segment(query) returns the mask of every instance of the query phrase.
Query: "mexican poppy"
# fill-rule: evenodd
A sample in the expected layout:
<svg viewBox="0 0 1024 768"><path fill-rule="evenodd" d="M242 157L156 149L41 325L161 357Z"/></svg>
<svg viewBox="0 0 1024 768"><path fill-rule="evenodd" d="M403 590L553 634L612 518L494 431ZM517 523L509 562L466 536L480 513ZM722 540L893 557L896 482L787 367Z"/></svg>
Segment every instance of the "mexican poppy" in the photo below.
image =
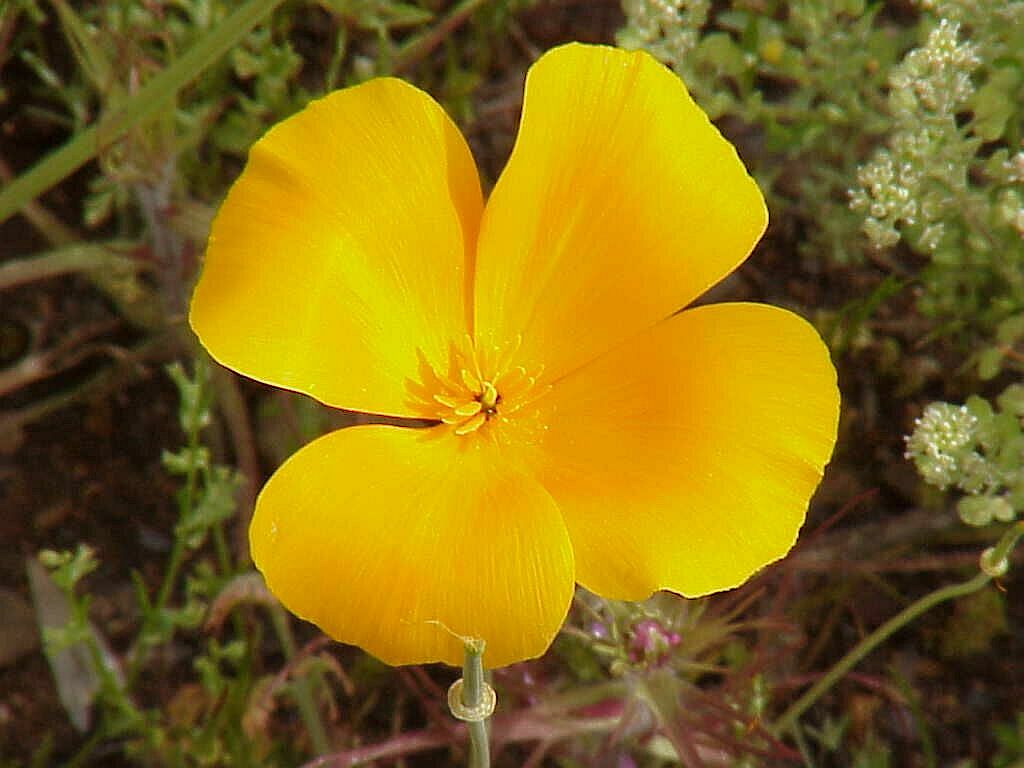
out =
<svg viewBox="0 0 1024 768"><path fill-rule="evenodd" d="M544 653L566 615L576 582L608 598L641 599L662 588L693 597L736 586L790 550L834 444L838 411L837 379L826 348L810 324L786 310L747 302L684 308L744 260L767 226L765 201L731 146L695 104L678 77L645 53L572 43L547 52L528 71L519 136L507 165L485 205L473 159L458 129L429 95L398 79L381 78L332 93L270 129L255 145L213 224L204 266L189 312L192 326L214 359L251 378L307 394L332 407L431 421L425 428L369 424L331 432L299 450L274 473L259 496L250 533L252 555L272 591L295 613L392 664L462 661L464 636L486 640L486 666L504 665Z"/></svg>

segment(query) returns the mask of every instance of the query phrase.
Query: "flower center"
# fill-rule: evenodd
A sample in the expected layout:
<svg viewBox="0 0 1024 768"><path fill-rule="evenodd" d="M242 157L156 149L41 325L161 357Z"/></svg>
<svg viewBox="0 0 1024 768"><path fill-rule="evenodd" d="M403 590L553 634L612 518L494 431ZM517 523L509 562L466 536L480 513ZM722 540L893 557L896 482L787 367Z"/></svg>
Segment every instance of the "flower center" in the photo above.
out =
<svg viewBox="0 0 1024 768"><path fill-rule="evenodd" d="M478 349L467 336L459 346L453 344L450 349L447 371L441 372L427 362L424 356L420 356L420 382L409 386L414 398L412 404L424 417L437 420L451 427L455 435L468 435L476 432L492 421L507 421L510 416L545 392L547 387L537 387L536 383L543 369L530 370L523 366L514 364L513 359L520 344L519 340L503 348Z"/></svg>

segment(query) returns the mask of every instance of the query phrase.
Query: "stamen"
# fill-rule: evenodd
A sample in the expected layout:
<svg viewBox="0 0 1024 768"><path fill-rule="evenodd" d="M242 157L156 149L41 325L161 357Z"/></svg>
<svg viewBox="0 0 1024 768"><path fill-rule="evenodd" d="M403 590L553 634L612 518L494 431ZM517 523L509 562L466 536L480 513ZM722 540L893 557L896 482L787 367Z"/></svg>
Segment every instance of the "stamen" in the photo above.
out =
<svg viewBox="0 0 1024 768"><path fill-rule="evenodd" d="M474 416L482 410L484 406L480 400L474 400L455 407L453 413L456 415L462 417L467 417Z"/></svg>
<svg viewBox="0 0 1024 768"><path fill-rule="evenodd" d="M522 366L515 366L496 378L495 385L500 386L502 391L508 395L519 390L524 381L528 378L526 369Z"/></svg>
<svg viewBox="0 0 1024 768"><path fill-rule="evenodd" d="M522 335L518 334L510 343L506 344L503 352L500 352L493 369L495 378L500 378L506 371L512 359L522 345Z"/></svg>
<svg viewBox="0 0 1024 768"><path fill-rule="evenodd" d="M461 371L462 380L465 385L471 392L478 393L482 391L482 383L479 377L467 369L463 368Z"/></svg>
<svg viewBox="0 0 1024 768"><path fill-rule="evenodd" d="M531 387L523 392L508 408L504 409L506 413L513 413L537 401L551 389L551 385L546 385L539 387L533 387L533 378L530 377L531 383Z"/></svg>
<svg viewBox="0 0 1024 768"><path fill-rule="evenodd" d="M484 410L490 411L494 410L500 398L498 391L492 383L488 382L484 382L484 386L483 391L480 396L479 402Z"/></svg>
<svg viewBox="0 0 1024 768"><path fill-rule="evenodd" d="M454 429L455 435L466 435L479 429L487 420L487 416L484 412L480 412Z"/></svg>
<svg viewBox="0 0 1024 768"><path fill-rule="evenodd" d="M424 354L420 353L420 382L409 382L416 409L427 418L435 419L452 428L454 434L462 436L476 432L493 421L499 426L509 421L509 416L546 391L547 387L536 387L535 383L541 374L540 369L514 364L514 358L521 345L521 338L516 338L512 343L476 349L467 337L462 347L452 344L446 367L428 362Z"/></svg>

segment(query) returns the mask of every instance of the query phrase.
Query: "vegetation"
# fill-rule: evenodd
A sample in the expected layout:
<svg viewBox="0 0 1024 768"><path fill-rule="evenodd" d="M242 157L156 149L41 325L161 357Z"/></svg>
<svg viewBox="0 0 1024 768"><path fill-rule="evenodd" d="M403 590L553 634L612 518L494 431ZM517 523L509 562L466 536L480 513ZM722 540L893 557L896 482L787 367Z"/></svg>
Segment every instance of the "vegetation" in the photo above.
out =
<svg viewBox="0 0 1024 768"><path fill-rule="evenodd" d="M30 608L42 631L39 644L0 634L0 766L67 764L248 765L465 764L465 732L442 708L453 669L386 667L355 649L338 646L284 613L251 568L244 536L256 488L283 458L313 436L357 417L234 378L202 356L187 333L182 314L216 206L261 132L321 93L389 72L409 79L435 95L466 131L485 177L493 184L513 141L523 71L539 51L564 40L584 39L646 49L680 73L698 102L733 141L767 196L773 223L755 255L721 290L726 298L763 300L794 307L813 320L832 348L845 401L839 446L796 551L738 590L695 601L661 593L643 604L614 603L580 591L565 628L546 658L496 672L499 706L492 732L495 765L956 766L1006 768L1024 765L1024 605L1017 543L1024 525L1024 2L987 0L730 0L460 0L97 0L10 0L0 5L0 492L4 510L0 599Z"/></svg>

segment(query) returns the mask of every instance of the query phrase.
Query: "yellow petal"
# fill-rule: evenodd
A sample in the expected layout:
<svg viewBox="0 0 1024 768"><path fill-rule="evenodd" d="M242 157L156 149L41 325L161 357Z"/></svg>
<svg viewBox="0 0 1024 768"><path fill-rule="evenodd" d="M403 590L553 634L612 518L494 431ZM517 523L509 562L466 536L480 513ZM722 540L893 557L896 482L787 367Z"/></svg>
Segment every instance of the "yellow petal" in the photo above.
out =
<svg viewBox="0 0 1024 768"><path fill-rule="evenodd" d="M230 191L213 224L203 271L192 301L190 321L203 344L218 361L253 378L309 394L333 406L396 415L413 415L405 380L417 378L417 348L434 364L447 360L449 343L467 333L469 308L467 288L482 204L477 173L467 146L453 123L428 95L397 79L379 79L326 96L270 130L252 149L245 170Z"/></svg>
<svg viewBox="0 0 1024 768"><path fill-rule="evenodd" d="M386 662L394 665L438 661L461 666L463 650L459 635L485 639L484 664L498 667L543 654L561 625L573 593L573 560L567 532L553 501L537 481L508 465L489 441L455 437L440 430L413 430L382 426L362 426L330 433L300 450L273 475L259 497L249 535L253 557L271 589L292 612L311 621L338 640L359 646Z"/></svg>
<svg viewBox="0 0 1024 768"><path fill-rule="evenodd" d="M732 148L693 101L679 78L646 54L572 43L546 53L529 69L521 127L514 151L487 204L481 229L475 286L475 334L484 344L501 343L522 334L521 360L545 365L545 380L554 380L687 304L737 266L746 257L767 224L764 200Z"/></svg>
<svg viewBox="0 0 1024 768"><path fill-rule="evenodd" d="M826 348L811 325L788 311L758 304L725 304L696 308L674 316L556 384L535 406L548 429L533 458L539 476L562 510L574 546L578 582L603 596L639 600L661 587L692 597L739 585L761 567L785 555L793 544L835 441L839 404L835 373Z"/></svg>

